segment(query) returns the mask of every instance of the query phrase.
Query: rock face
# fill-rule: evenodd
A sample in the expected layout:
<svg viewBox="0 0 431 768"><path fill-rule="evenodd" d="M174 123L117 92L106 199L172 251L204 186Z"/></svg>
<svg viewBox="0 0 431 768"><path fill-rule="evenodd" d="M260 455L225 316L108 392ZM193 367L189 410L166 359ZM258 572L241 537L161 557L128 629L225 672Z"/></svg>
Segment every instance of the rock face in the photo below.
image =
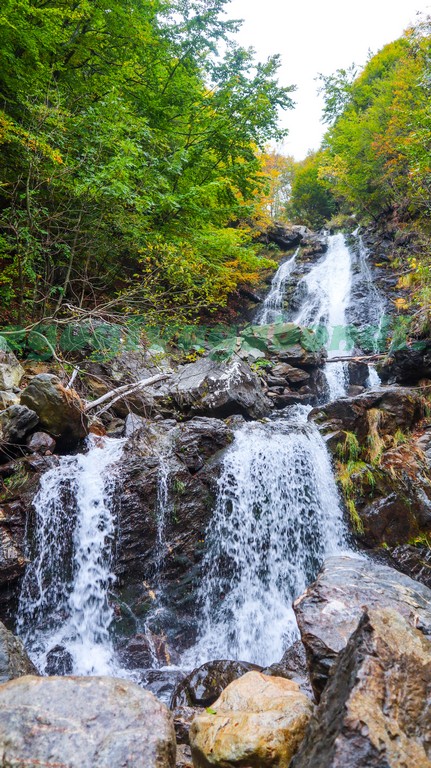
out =
<svg viewBox="0 0 431 768"><path fill-rule="evenodd" d="M201 713L195 717L190 730L190 743L195 768L209 768L213 766L236 768L282 768L288 766L304 735L312 710L311 703L294 682L283 678L269 677L257 672L250 672L229 685L213 705L210 712Z"/></svg>
<svg viewBox="0 0 431 768"><path fill-rule="evenodd" d="M415 545L401 545L391 550L391 555L395 562L413 578L421 582L431 590L431 549L427 546L419 544Z"/></svg>
<svg viewBox="0 0 431 768"><path fill-rule="evenodd" d="M261 667L245 662L225 660L227 661L211 661L194 670L179 683L172 696L170 706L172 710L178 707L208 707L216 701L229 684L251 671L261 671Z"/></svg>
<svg viewBox="0 0 431 768"><path fill-rule="evenodd" d="M271 405L269 400L264 395L260 379L244 361L238 360L228 363L220 363L208 358L202 358L194 363L180 367L179 371L168 382L165 387L153 392L153 397L158 398L158 392L162 392L162 402L169 408L169 400L175 405L177 410L187 414L223 418L236 414L252 419L259 419L269 414Z"/></svg>
<svg viewBox="0 0 431 768"><path fill-rule="evenodd" d="M3 765L25 766L29 765L66 766L70 768L112 768L116 766L129 766L135 768L175 768L175 739L171 717L166 707L150 693L129 682L107 678L84 678L64 677L38 678L29 676L7 683L0 687L0 760Z"/></svg>
<svg viewBox="0 0 431 768"><path fill-rule="evenodd" d="M2 337L0 341L0 390L11 390L19 386L21 380L24 374L24 370L15 356L10 350Z"/></svg>
<svg viewBox="0 0 431 768"><path fill-rule="evenodd" d="M12 679L27 675L38 675L37 671L27 654L20 639L16 637L0 622L0 684L4 683Z"/></svg>
<svg viewBox="0 0 431 768"><path fill-rule="evenodd" d="M66 448L72 447L88 434L87 418L83 410L83 405L77 393L72 390L66 390L61 383L60 379L54 375L45 373L34 376L30 383L21 395L21 403L37 413L41 427L58 440L61 447Z"/></svg>
<svg viewBox="0 0 431 768"><path fill-rule="evenodd" d="M378 412L379 428L381 432L394 434L398 430L409 430L424 416L424 406L420 394L405 388L397 387L390 387L364 393L352 398L342 398L311 411L309 418L317 423L324 434L331 435L332 445L341 438L343 431L354 432L360 443L364 443L370 433L370 411L374 416Z"/></svg>
<svg viewBox="0 0 431 768"><path fill-rule="evenodd" d="M417 626L431 634L431 591L421 584L389 567L364 559L348 557L333 557L327 559L317 579L295 603L294 607L302 639L306 650L312 685L317 697L321 695L338 654L344 649L351 634L355 631L366 606L370 610L388 608L396 610L413 626Z"/></svg>
<svg viewBox="0 0 431 768"><path fill-rule="evenodd" d="M380 367L379 372L383 382L394 383L398 383L404 385L415 385L422 379L431 379L431 341L429 340L424 342L420 342L415 345L396 351L388 362L384 365Z"/></svg>
<svg viewBox="0 0 431 768"><path fill-rule="evenodd" d="M309 725L304 741L292 763L292 768L381 768L431 768L431 640L393 609L380 608L366 613L345 648L340 654L319 706Z"/></svg>
<svg viewBox="0 0 431 768"><path fill-rule="evenodd" d="M119 514L119 537L116 550L115 571L117 578L116 590L119 596L116 626L118 636L129 636L142 631L141 622L156 607L159 593L163 589L164 610L150 630L156 635L167 634L168 646L173 638L175 647L181 649L195 638L196 624L193 617L196 607L196 591L200 582L200 566L206 529L214 504L217 479L220 472L222 451L233 439L232 429L224 421L202 417L196 417L182 423L171 420L152 422L141 420L139 428L132 434L121 459L120 471L123 483L123 489ZM124 602L132 608L132 616L137 617L137 625L133 624L130 613L124 612L122 607ZM160 522L163 518L163 535L160 539Z"/></svg>

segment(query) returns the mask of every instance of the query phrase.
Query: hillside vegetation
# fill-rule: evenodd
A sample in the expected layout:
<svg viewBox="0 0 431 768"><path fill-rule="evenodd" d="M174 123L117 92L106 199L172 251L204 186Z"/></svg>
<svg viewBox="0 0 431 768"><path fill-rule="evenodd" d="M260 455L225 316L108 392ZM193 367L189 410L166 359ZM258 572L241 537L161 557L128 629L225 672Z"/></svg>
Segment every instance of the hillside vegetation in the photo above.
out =
<svg viewBox="0 0 431 768"><path fill-rule="evenodd" d="M268 193L269 174L265 171L264 148L269 140L283 137L277 125L279 109L291 108L291 87L280 87L277 81L278 57L256 64L252 52L238 47L231 39L239 23L224 19L225 0L5 0L0 11L0 296L5 320L21 323L97 307L105 313L139 314L160 319L165 312L186 318L224 305L239 283L252 282L267 264L250 241L253 223L261 217L260 198Z"/></svg>
<svg viewBox="0 0 431 768"><path fill-rule="evenodd" d="M394 265L403 272L402 287L411 288L414 307L420 317L421 328L429 328L431 296L431 253L429 243L431 231L431 22L429 18L421 21L398 40L386 46L369 60L361 72L354 66L329 76L320 76L321 88L325 98L324 118L329 127L320 150L296 165L291 197L286 210L291 219L303 221L314 227L321 227L337 213L334 223L343 223L339 214L354 214L358 223L384 228L393 238L396 247Z"/></svg>

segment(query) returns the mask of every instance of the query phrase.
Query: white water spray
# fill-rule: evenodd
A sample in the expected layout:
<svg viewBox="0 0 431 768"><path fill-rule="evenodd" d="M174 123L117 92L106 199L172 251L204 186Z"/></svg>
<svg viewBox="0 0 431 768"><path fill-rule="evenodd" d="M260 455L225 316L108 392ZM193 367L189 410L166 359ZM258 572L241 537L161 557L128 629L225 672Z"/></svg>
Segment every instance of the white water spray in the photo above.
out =
<svg viewBox="0 0 431 768"><path fill-rule="evenodd" d="M202 609L200 637L197 644L184 658L186 665L198 664L213 658L234 658L265 665L279 660L286 648L296 639L298 632L292 606L293 601L315 577L324 559L346 547L341 507L328 453L316 427L306 423L307 407L292 408L294 414L266 424L254 423L247 424L236 432L235 441L225 457L219 485L217 506L207 534L207 547L201 591Z"/></svg>
<svg viewBox="0 0 431 768"><path fill-rule="evenodd" d="M297 249L292 257L283 263L276 272L272 281L270 290L264 302L256 322L260 325L264 325L276 322L282 322L284 318L283 306L285 286L294 268L296 259L299 249Z"/></svg>
<svg viewBox="0 0 431 768"><path fill-rule="evenodd" d="M59 464L42 476L40 488L33 502L35 513L35 553L33 562L29 564L23 582L19 608L18 629L35 664L43 673L49 651L55 647L63 648L73 662L73 673L83 675L95 675L112 674L115 668L109 630L114 614L107 598L114 579L111 568L112 547L115 530L115 520L113 507L115 479L113 468L121 454L124 441L90 436L88 453L60 458Z"/></svg>
<svg viewBox="0 0 431 768"><path fill-rule="evenodd" d="M328 249L324 258L317 263L301 281L306 293L301 308L293 319L298 325L314 328L325 326L327 333L327 344L328 358L349 355L351 344L347 331L346 311L349 304L352 278L351 271L351 256L342 233L328 238ZM344 396L347 388L348 371L346 363L336 362L325 365L325 371L331 400Z"/></svg>

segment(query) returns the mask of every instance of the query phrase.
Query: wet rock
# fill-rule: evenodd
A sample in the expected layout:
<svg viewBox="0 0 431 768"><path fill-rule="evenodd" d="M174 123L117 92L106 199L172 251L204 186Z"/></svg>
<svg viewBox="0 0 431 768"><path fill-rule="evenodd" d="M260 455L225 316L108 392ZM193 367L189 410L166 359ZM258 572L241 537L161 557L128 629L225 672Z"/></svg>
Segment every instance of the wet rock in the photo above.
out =
<svg viewBox="0 0 431 768"><path fill-rule="evenodd" d="M194 473L201 469L205 463L215 452L224 448L232 441L233 437L232 431L226 423L221 420L202 417L197 417L185 424L179 424L177 431L178 432L175 443L175 450L176 454L186 466L188 470Z"/></svg>
<svg viewBox="0 0 431 768"><path fill-rule="evenodd" d="M374 412L372 416L378 415L378 426L381 434L389 433L394 434L398 429L404 431L411 430L424 415L424 406L420 393L405 388L395 387L390 387L372 391L368 391L356 397L339 399L324 406L313 409L308 417L315 421L324 434L347 431L354 433L361 444L365 442L370 432L370 411Z"/></svg>
<svg viewBox="0 0 431 768"><path fill-rule="evenodd" d="M47 453L54 453L56 446L56 442L52 436L44 432L35 432L27 439L26 444L28 449L33 453L39 453L43 455Z"/></svg>
<svg viewBox="0 0 431 768"><path fill-rule="evenodd" d="M151 633L144 634L138 633L123 643L118 649L117 654L120 661L127 669L144 669L153 667L156 665L170 665L172 661L166 642L166 637L155 635Z"/></svg>
<svg viewBox="0 0 431 768"><path fill-rule="evenodd" d="M119 511L119 529L121 533L117 543L115 567L117 585L119 617L116 622L116 631L119 638L124 634L128 636L142 630L141 620L151 613L162 588L165 610L157 614L149 628L155 635L166 635L169 654L174 647L179 650L194 642L196 631L196 597L201 577L201 563L207 526L214 506L217 482L220 472L223 450L231 441L233 436L232 428L221 421L200 416L181 423L171 420L156 422L143 421L131 437L124 451L119 468L124 488ZM160 491L162 480L165 484L164 531L162 545L160 542L156 510L160 508ZM130 614L125 610L124 605L130 606ZM162 578L158 577L161 562Z"/></svg>
<svg viewBox="0 0 431 768"><path fill-rule="evenodd" d="M263 392L260 378L251 369L247 363L238 359L228 363L221 363L208 358L202 358L194 363L180 367L179 371L161 388L151 390L151 394L165 412L179 411L191 416L196 415L223 418L236 414L252 419L259 419L269 414L270 404Z"/></svg>
<svg viewBox="0 0 431 768"><path fill-rule="evenodd" d="M422 379L427 379L431 378L431 340L427 340L394 352L390 360L383 365L379 367L379 374L383 382L414 386Z"/></svg>
<svg viewBox="0 0 431 768"><path fill-rule="evenodd" d="M57 675L61 676L70 675L73 670L73 657L62 645L55 645L47 654L46 658L45 673L52 676Z"/></svg>
<svg viewBox="0 0 431 768"><path fill-rule="evenodd" d="M314 699L314 696L309 678L305 648L302 642L299 640L286 650L281 660L262 670L262 674L290 679L298 684L302 692L306 694L309 698Z"/></svg>
<svg viewBox="0 0 431 768"><path fill-rule="evenodd" d="M290 383L296 384L297 383L303 383L310 380L310 374L300 368L296 368L292 366L287 363L277 363L272 370L273 375L278 377L282 377Z"/></svg>
<svg viewBox="0 0 431 768"><path fill-rule="evenodd" d="M23 405L13 405L0 413L0 445L3 451L12 450L18 445L22 443L28 433L32 431L38 423L39 419L35 411Z"/></svg>
<svg viewBox="0 0 431 768"><path fill-rule="evenodd" d="M191 725L194 718L198 713L202 711L203 708L182 706L180 707L176 707L173 711L174 725L176 734L177 744L189 744L189 734Z"/></svg>
<svg viewBox="0 0 431 768"><path fill-rule="evenodd" d="M364 559L349 557L332 557L326 561L317 579L293 605L307 656L311 680L315 694L319 698L327 682L330 671L340 651L344 649L350 636L356 629L366 606L371 610L389 608L399 611L412 624L431 634L431 591L424 586L392 568Z"/></svg>
<svg viewBox="0 0 431 768"><path fill-rule="evenodd" d="M366 387L369 377L369 368L367 364L359 362L350 362L347 364L348 372L348 376L350 386Z"/></svg>
<svg viewBox="0 0 431 768"><path fill-rule="evenodd" d="M391 551L391 556L396 563L412 578L419 581L431 590L431 548L424 544L406 544L395 547Z"/></svg>
<svg viewBox="0 0 431 768"><path fill-rule="evenodd" d="M229 684L251 671L261 671L261 667L245 662L226 660L220 661L211 661L194 670L182 680L172 695L170 705L171 709L182 707L208 707L214 703Z"/></svg>
<svg viewBox="0 0 431 768"><path fill-rule="evenodd" d="M25 372L14 354L10 350L3 338L0 338L0 390L12 390L16 387L18 387Z"/></svg>
<svg viewBox="0 0 431 768"><path fill-rule="evenodd" d="M57 439L61 448L72 447L88 434L88 419L84 412L83 404L76 392L64 388L59 378L51 374L40 374L33 377L26 389L21 393L21 403L35 411L38 415L41 427Z"/></svg>
<svg viewBox="0 0 431 768"><path fill-rule="evenodd" d="M280 223L275 223L270 227L260 236L259 241L267 244L274 243L282 250L288 250L297 246L303 240L304 234L300 231L296 229L287 227Z"/></svg>
<svg viewBox="0 0 431 768"><path fill-rule="evenodd" d="M189 746L181 744L177 746L177 757L176 768L193 768L193 765L191 751Z"/></svg>
<svg viewBox="0 0 431 768"><path fill-rule="evenodd" d="M311 720L304 740L290 768L400 768L411 766L426 768L431 767L431 737L429 703L431 699L431 641L395 610L386 608L366 611L358 627L339 656L319 706Z"/></svg>
<svg viewBox="0 0 431 768"><path fill-rule="evenodd" d="M10 680L27 675L38 675L37 671L27 654L20 639L16 637L0 622L0 685Z"/></svg>
<svg viewBox="0 0 431 768"><path fill-rule="evenodd" d="M127 681L107 678L50 677L46 678L27 677L4 684L0 689L0 755L4 764L19 765L57 765L72 768L111 768L122 765L137 768L175 768L175 736L171 717L166 707L155 699L152 694Z"/></svg>
<svg viewBox="0 0 431 768"><path fill-rule="evenodd" d="M257 672L250 672L228 686L211 708L211 712L204 712L195 717L190 730L190 743L195 768L208 768L212 766L239 768L254 766L261 768L274 768L288 765L302 740L312 711L312 704L294 682L283 678L269 677Z"/></svg>

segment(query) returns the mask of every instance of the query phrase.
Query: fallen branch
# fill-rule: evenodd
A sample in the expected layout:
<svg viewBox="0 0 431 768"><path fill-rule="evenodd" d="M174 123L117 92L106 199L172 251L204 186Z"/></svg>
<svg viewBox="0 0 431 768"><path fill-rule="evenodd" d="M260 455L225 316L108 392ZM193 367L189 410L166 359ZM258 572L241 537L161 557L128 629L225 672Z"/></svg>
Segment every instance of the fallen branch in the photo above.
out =
<svg viewBox="0 0 431 768"><path fill-rule="evenodd" d="M325 363L346 362L352 362L356 363L365 362L375 362L382 359L384 359L388 356L385 354L372 354L374 355L352 356L342 356L330 358L325 358Z"/></svg>
<svg viewBox="0 0 431 768"><path fill-rule="evenodd" d="M87 403L84 410L86 413L91 410L108 401L111 401L115 402L122 398L126 397L138 390L167 379L172 375L170 374L159 374L150 378L142 380L133 384L126 384L112 390L95 400ZM108 407L112 405L112 403Z"/></svg>

